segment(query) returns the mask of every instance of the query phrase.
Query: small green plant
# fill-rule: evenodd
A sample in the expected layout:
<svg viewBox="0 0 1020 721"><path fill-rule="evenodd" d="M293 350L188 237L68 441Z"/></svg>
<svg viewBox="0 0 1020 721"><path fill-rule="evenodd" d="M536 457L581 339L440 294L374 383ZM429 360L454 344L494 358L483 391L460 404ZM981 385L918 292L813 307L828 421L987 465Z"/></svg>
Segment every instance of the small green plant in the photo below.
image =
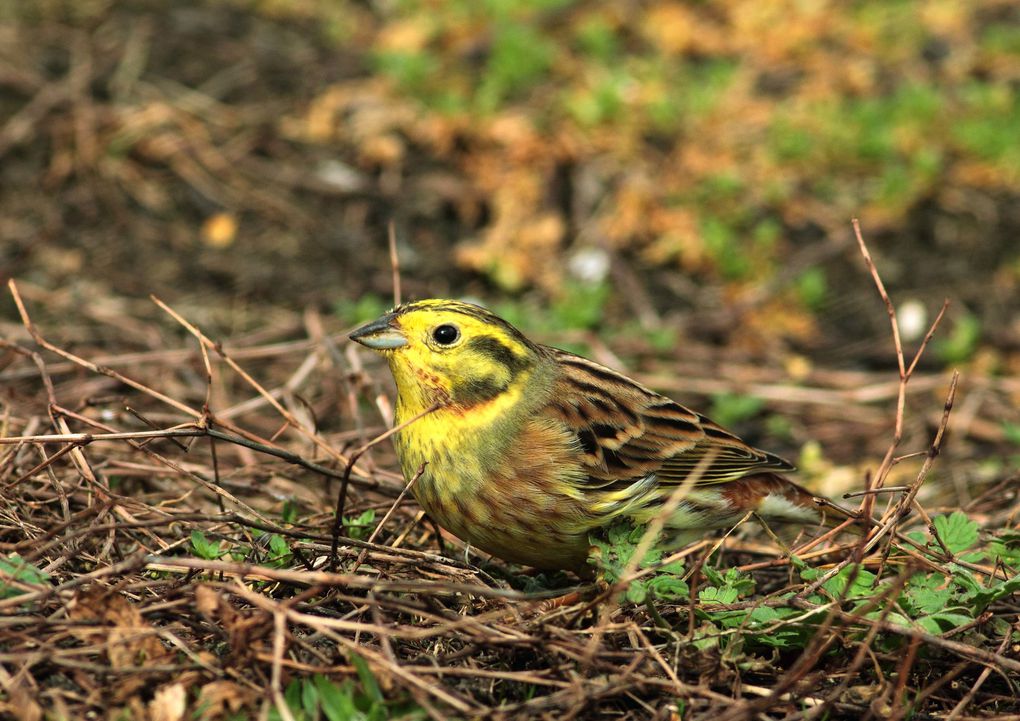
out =
<svg viewBox="0 0 1020 721"><path fill-rule="evenodd" d="M979 537L978 524L970 519L961 511L955 511L949 515L938 516L933 520L933 524L942 541L951 553L957 554L969 549L977 543ZM980 556L974 559L980 561Z"/></svg>
<svg viewBox="0 0 1020 721"><path fill-rule="evenodd" d="M291 499L289 499L284 502L281 512L281 519L283 523L289 524L293 524L297 521L299 508L298 503Z"/></svg>
<svg viewBox="0 0 1020 721"><path fill-rule="evenodd" d="M619 73L607 72L589 87L577 90L564 101L565 110L580 124L588 127L611 122L617 118L624 110L624 95L626 87L626 78L621 78Z"/></svg>
<svg viewBox="0 0 1020 721"><path fill-rule="evenodd" d="M553 303L549 310L550 321L557 329L576 329L581 328L596 329L602 321L605 307L611 293L611 286L605 282L593 282L567 281L563 295Z"/></svg>
<svg viewBox="0 0 1020 721"><path fill-rule="evenodd" d="M610 526L603 534L589 536L590 543L598 550L588 559L607 583L614 584L620 581L626 568L631 562L637 546L645 531L642 526L635 527L630 521L622 520ZM687 583L681 579L684 571L682 562L674 562L658 568L654 574L632 581L628 586L625 593L627 600L633 603L643 603L650 598L666 601L677 601L688 597L689 591ZM663 548L653 545L637 567L643 568L657 564L662 560Z"/></svg>
<svg viewBox="0 0 1020 721"><path fill-rule="evenodd" d="M747 277L753 271L748 254L744 252L740 244L740 235L733 224L719 217L709 216L704 219L700 229L703 242L709 254L715 262L719 270L726 279L735 280Z"/></svg>
<svg viewBox="0 0 1020 721"><path fill-rule="evenodd" d="M1002 429L1005 440L1013 445L1020 446L1020 423L1015 423L1007 421L1002 421Z"/></svg>
<svg viewBox="0 0 1020 721"><path fill-rule="evenodd" d="M360 295L356 300L346 298L342 298L335 304L334 313L345 322L355 324L367 322L375 319L382 315L390 306L381 296L370 294Z"/></svg>
<svg viewBox="0 0 1020 721"><path fill-rule="evenodd" d="M997 533L995 537L988 543L988 550L989 560L1002 563L1009 567L1015 568L1020 565L1020 531L1012 530L1004 530Z"/></svg>
<svg viewBox="0 0 1020 721"><path fill-rule="evenodd" d="M735 568L718 570L707 564L701 568L702 581L697 588L696 614L700 622L692 639L697 649L726 648L735 651L749 645L791 649L805 648L835 601L844 611L860 616L862 624L854 633L863 636L867 621L880 621L939 635L973 623L989 606L1020 591L1020 574L1005 578L981 576L963 565L1000 560L1010 568L1020 563L1020 533L1002 532L990 543L982 547L978 524L959 511L932 519L937 537L916 530L907 536L941 563L913 572L905 579L896 575L901 572L891 565L883 578L861 565L849 564L830 577L828 568L813 567L795 556L790 561L805 583L822 585L803 599L818 608L817 612L794 603L793 591L752 603L756 589L753 577ZM625 596L630 603L647 603L657 622L665 623L653 605L657 602L689 602L690 593L681 562L664 566L628 585ZM610 528L604 536L590 538L597 551L591 561L608 583L618 583L645 530L621 521ZM661 561L662 551L653 547L637 567L647 568ZM901 640L895 633L880 633L879 643L893 649ZM1006 632L1002 622L993 619L993 632ZM947 549L954 559L945 560Z"/></svg>
<svg viewBox="0 0 1020 721"><path fill-rule="evenodd" d="M293 558L293 554L287 541L281 536L277 534L272 534L269 538L269 557L267 560L268 565L281 568L289 566Z"/></svg>
<svg viewBox="0 0 1020 721"><path fill-rule="evenodd" d="M375 678L364 659L353 654L350 658L358 676L359 685L349 678L337 683L321 674L292 680L284 692L284 698L288 708L296 721L317 721L324 718L330 721L382 721L393 718L411 721L427 717L424 710L410 702L387 702ZM283 721L278 708L272 707L268 716L271 721Z"/></svg>
<svg viewBox="0 0 1020 721"><path fill-rule="evenodd" d="M665 326L646 330L644 336L655 350L661 353L664 353L675 350L678 340L678 333L676 328L671 326Z"/></svg>
<svg viewBox="0 0 1020 721"><path fill-rule="evenodd" d="M377 72L392 79L402 91L421 100L427 105L431 105L429 91L433 90L433 85L430 81L440 69L441 61L434 52L424 49L415 51L380 51L370 57Z"/></svg>
<svg viewBox="0 0 1020 721"><path fill-rule="evenodd" d="M747 575L734 568L728 568L724 574L709 566L704 566L701 571L709 583L698 591L699 600L704 603L730 604L734 603L740 598L754 592L755 586L754 580Z"/></svg>
<svg viewBox="0 0 1020 721"><path fill-rule="evenodd" d="M505 101L523 92L543 79L554 57L555 45L531 24L522 22L510 22L502 25L493 38L489 58L477 86L475 102L479 110L488 113L496 111Z"/></svg>
<svg viewBox="0 0 1020 721"><path fill-rule="evenodd" d="M49 575L33 566L14 552L5 558L0 558L0 599L12 598L27 593L24 589L19 588L11 582L35 585L47 584L49 580Z"/></svg>
<svg viewBox="0 0 1020 721"><path fill-rule="evenodd" d="M616 30L606 19L600 16L593 16L585 19L574 28L575 41L580 51L603 64L610 64L618 57L621 47L621 39Z"/></svg>
<svg viewBox="0 0 1020 721"><path fill-rule="evenodd" d="M207 538L203 531L196 529L191 532L190 540L193 552L198 557L207 560L215 560L226 554L230 549L226 545L219 541L212 541Z"/></svg>
<svg viewBox="0 0 1020 721"><path fill-rule="evenodd" d="M802 303L810 310L816 311L823 307L828 293L828 283L824 269L816 267L804 271L796 280L797 293Z"/></svg>
<svg viewBox="0 0 1020 721"><path fill-rule="evenodd" d="M793 439L794 431L793 423L789 417L777 413L769 414L765 419L765 428L769 436L785 441L790 441Z"/></svg>
<svg viewBox="0 0 1020 721"><path fill-rule="evenodd" d="M731 393L720 393L713 396L710 417L718 423L725 427L729 427L752 418L760 412L764 406L764 402L760 397Z"/></svg>
<svg viewBox="0 0 1020 721"><path fill-rule="evenodd" d="M527 303L517 302L496 303L492 307L493 312L529 334L543 334L550 337L558 336L565 331L590 330L599 329L603 321L606 305L612 293L611 285L607 281L587 282L572 279L565 281L563 294L540 312ZM554 344L559 348L589 356L591 351L586 343L557 339Z"/></svg>
<svg viewBox="0 0 1020 721"><path fill-rule="evenodd" d="M370 533L375 521L375 509L367 509L358 515L353 517L345 517L343 520L343 525L347 536L356 540L364 540Z"/></svg>
<svg viewBox="0 0 1020 721"><path fill-rule="evenodd" d="M969 360L978 348L982 332L980 320L975 316L969 313L957 318L947 338L938 338L932 343L934 353L946 364L960 363Z"/></svg>

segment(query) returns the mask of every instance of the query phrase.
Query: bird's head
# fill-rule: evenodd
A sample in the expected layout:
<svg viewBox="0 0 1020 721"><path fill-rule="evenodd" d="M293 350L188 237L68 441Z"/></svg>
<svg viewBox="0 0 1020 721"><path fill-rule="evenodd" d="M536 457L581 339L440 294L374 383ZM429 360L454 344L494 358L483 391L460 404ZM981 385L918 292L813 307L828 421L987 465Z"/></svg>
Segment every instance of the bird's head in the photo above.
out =
<svg viewBox="0 0 1020 721"><path fill-rule="evenodd" d="M401 402L423 408L439 403L466 408L494 400L527 378L541 358L541 351L515 328L487 310L474 304L442 299L430 299L404 304L353 332L350 339L385 355L396 382Z"/></svg>

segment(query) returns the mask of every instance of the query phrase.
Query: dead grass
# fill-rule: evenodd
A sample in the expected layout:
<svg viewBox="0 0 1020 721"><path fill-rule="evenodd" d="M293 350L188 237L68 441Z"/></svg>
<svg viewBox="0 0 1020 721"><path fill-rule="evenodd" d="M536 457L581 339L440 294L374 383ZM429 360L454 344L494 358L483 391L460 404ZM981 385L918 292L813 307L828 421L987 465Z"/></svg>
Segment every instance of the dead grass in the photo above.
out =
<svg viewBox="0 0 1020 721"><path fill-rule="evenodd" d="M950 564L968 564L939 539L918 494L941 448L957 387L955 376L923 460L911 483L882 489L892 468L918 454L900 452L906 395L916 363L904 358L887 295L900 365L894 432L886 456L869 479L861 510L876 522L860 543L839 546L835 537L805 544L795 554L823 572L809 585L793 572L789 555L772 541L709 540L682 553L694 562L688 577L694 599L710 546L722 547L712 564L743 566L762 592L716 609L727 610L785 606L804 613L773 624L775 634L812 618L812 635L801 648L777 649L740 640L740 628L706 636L696 603L627 604L613 593L651 571L632 567L617 588L529 578L517 569L437 546L434 532L407 494L387 445L372 443L388 425L389 401L342 333L329 333L322 318L307 313L298 339L291 319L253 344L236 345L210 338L172 308L154 300L193 341L139 353L108 348L102 363L48 340L30 318L47 297L38 291L27 304L11 283L24 330L1 344L5 390L0 444L0 549L12 565L0 569L0 710L21 721L49 718L311 718L287 700L287 687L307 688L319 674L335 685L354 678L351 694L377 717L708 718L982 718L1016 712L1018 606L1012 596L996 600L969 625L939 635L892 620L898 593L912 569L931 568L950 575ZM851 563L901 580L874 597L867 615L837 596L820 605L812 594ZM1016 528L1016 478L1000 473L964 509L989 529ZM351 482L341 506L346 520L374 511L366 528L349 524L339 542L329 531L341 479ZM913 543L903 532L924 520L938 546ZM972 563L968 567L990 579L1009 577L1008 569ZM995 619L1013 629L996 638Z"/></svg>

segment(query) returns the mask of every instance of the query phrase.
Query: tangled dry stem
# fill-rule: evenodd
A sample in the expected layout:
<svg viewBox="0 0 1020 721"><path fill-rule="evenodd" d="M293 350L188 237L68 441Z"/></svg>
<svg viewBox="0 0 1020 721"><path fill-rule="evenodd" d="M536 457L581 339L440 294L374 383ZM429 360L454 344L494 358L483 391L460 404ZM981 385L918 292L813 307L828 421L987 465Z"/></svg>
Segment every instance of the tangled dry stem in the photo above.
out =
<svg viewBox="0 0 1020 721"><path fill-rule="evenodd" d="M1020 668L1009 634L980 643L963 635L997 616L1016 622L1017 606L1003 602L954 634L935 635L889 620L898 586L873 599L874 616L848 612L839 597L821 605L808 598L849 563L880 570L895 562L905 569L961 563L941 542L941 554L906 537L904 527L919 517L939 537L917 495L942 447L959 379L950 380L943 413L913 483L885 486L903 436L908 385L941 314L910 363L906 362L892 305L855 223L859 246L890 316L899 370L893 440L862 498L860 513L874 524L858 543L841 544L835 534L801 544L792 553L829 570L811 585L794 579L790 555L777 545L729 537L684 549L666 560L697 558L689 573L692 600L711 550L721 547L774 592L728 606L733 609L793 603L805 613L776 623L775 630L825 614L804 650L781 653L726 647L732 631L720 631L716 646L695 646L696 603L648 608L622 603L614 589L583 586L521 591L519 571L493 563L478 565L439 552L380 441L390 433L347 400L369 393L370 379L314 339L228 350L157 298L155 302L196 339L200 353L175 348L107 354L101 365L44 338L14 283L9 286L25 328L25 339L1 341L10 363L0 442L0 551L46 573L36 581L5 571L0 609L0 708L21 721L34 721L50 710L71 717L127 711L137 717L223 718L239 709L294 718L284 693L294 677L356 678L355 656L367 663L386 697L438 718L865 718L966 718L969 709L1004 708ZM350 485L350 507L382 511L366 539L327 533L333 521L327 510L338 479ZM194 530L230 550L219 558L195 558L191 544ZM276 558L265 540L273 534L286 540L292 557ZM336 428L319 428L314 419L347 412ZM620 587L653 571L631 564ZM898 653L876 642L881 636L903 640ZM973 509L995 507L994 496L975 498ZM298 512L281 517L283 498ZM890 499L882 513L874 516L879 498ZM255 378L278 380L270 390ZM260 365L250 371L238 359Z"/></svg>

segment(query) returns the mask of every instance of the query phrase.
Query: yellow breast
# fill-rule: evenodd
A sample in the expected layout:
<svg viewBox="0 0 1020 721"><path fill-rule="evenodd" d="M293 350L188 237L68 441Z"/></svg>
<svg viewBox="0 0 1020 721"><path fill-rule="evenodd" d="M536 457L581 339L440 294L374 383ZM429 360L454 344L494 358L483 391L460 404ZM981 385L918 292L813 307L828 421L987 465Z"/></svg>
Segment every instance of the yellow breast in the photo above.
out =
<svg viewBox="0 0 1020 721"><path fill-rule="evenodd" d="M490 422L484 426L476 423L475 408L469 424L453 410L442 409L420 419L398 434L395 442L405 476L412 479L424 463L426 468L411 491L433 520L473 546L506 559L540 568L583 567L588 548L587 533L597 522L588 510L580 488L585 476L577 459L576 441L562 425L541 417L526 418L512 428L502 427L497 412L489 412Z"/></svg>

